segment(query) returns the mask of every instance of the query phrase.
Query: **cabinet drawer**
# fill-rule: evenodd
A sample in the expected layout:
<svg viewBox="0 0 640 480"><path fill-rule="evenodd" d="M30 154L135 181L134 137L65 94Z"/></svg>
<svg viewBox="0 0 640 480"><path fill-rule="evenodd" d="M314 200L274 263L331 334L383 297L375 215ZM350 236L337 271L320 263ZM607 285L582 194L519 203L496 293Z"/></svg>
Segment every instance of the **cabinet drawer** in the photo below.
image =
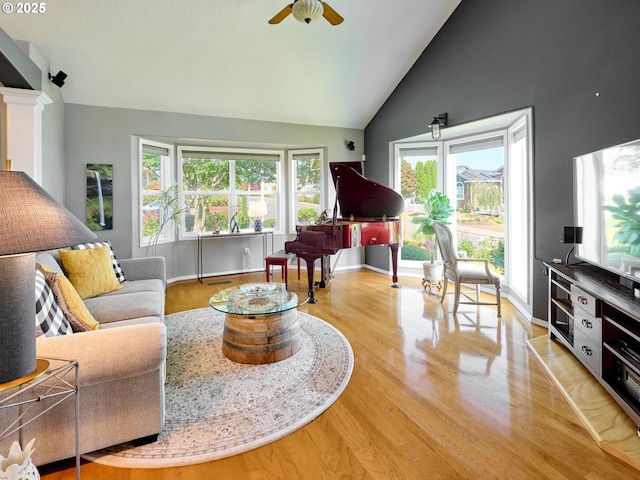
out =
<svg viewBox="0 0 640 480"><path fill-rule="evenodd" d="M597 301L592 295L586 292L572 283L571 288L571 298L574 308L577 307L584 309L588 314L594 317L599 317L599 311Z"/></svg>
<svg viewBox="0 0 640 480"><path fill-rule="evenodd" d="M599 317L595 317L591 315L584 309L576 307L573 312L574 316L574 329L580 332L585 336L591 339L596 345L600 345L602 342L602 319Z"/></svg>
<svg viewBox="0 0 640 480"><path fill-rule="evenodd" d="M602 361L601 344L596 345L589 337L585 336L581 330L576 330L574 333L574 341L573 350L574 354L585 366L599 377L601 376L601 367Z"/></svg>

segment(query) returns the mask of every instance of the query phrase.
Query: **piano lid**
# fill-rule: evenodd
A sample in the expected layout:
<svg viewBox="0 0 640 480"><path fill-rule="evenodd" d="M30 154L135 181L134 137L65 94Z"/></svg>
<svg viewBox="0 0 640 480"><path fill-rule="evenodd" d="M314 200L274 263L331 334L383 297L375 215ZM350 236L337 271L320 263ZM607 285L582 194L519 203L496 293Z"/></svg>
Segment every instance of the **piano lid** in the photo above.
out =
<svg viewBox="0 0 640 480"><path fill-rule="evenodd" d="M337 193L337 198L343 218L373 218L380 219L384 217L390 219L399 217L404 209L404 198L398 192L387 186L363 176L360 162L330 162L330 169Z"/></svg>

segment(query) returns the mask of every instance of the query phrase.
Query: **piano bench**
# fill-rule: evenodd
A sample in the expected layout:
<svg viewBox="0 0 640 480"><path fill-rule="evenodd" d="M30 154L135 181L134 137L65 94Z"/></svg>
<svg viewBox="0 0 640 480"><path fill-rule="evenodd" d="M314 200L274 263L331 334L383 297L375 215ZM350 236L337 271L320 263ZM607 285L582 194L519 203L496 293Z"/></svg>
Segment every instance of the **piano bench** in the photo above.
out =
<svg viewBox="0 0 640 480"><path fill-rule="evenodd" d="M281 278L284 278L285 285L288 285L288 264L296 255L293 253L288 253L284 250L280 250L270 255L265 258L266 266L266 281L270 283L270 278L273 274L272 270L273 266L282 266ZM300 279L300 258L297 258L297 267L298 279Z"/></svg>

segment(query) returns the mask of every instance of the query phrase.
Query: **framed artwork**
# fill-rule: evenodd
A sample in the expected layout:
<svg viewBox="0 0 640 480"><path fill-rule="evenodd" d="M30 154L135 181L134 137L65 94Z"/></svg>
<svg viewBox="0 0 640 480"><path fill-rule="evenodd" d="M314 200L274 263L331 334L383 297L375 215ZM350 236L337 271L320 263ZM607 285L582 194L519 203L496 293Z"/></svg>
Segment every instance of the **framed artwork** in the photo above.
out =
<svg viewBox="0 0 640 480"><path fill-rule="evenodd" d="M109 164L87 164L86 169L86 224L91 231L110 230L113 228L113 165Z"/></svg>

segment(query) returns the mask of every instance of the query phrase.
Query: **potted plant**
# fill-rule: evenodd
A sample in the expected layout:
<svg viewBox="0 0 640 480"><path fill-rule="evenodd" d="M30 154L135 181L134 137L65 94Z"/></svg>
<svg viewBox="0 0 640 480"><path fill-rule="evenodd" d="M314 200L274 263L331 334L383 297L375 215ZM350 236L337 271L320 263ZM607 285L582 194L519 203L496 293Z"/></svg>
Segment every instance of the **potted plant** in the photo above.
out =
<svg viewBox="0 0 640 480"><path fill-rule="evenodd" d="M149 250L152 249L152 254L155 255L158 241L166 225L171 222L177 227L182 226L185 210L185 208L180 206L179 201L177 184L173 184L165 190L161 190L159 195L154 204L154 208L157 212L157 219L158 223L157 228L151 236L145 252L145 256L149 255Z"/></svg>
<svg viewBox="0 0 640 480"><path fill-rule="evenodd" d="M425 247L431 250L430 254L431 260L423 263L424 276L425 280L433 282L440 282L442 279L442 265L435 262L437 247L435 240L435 231L433 225L433 221L439 221L445 224L451 224L448 220L453 214L455 210L450 204L449 197L434 189L429 192L427 198L417 195L415 200L423 205L424 211L411 214L413 224L420 225L416 231L416 236L421 234L426 236L428 239L425 243Z"/></svg>

